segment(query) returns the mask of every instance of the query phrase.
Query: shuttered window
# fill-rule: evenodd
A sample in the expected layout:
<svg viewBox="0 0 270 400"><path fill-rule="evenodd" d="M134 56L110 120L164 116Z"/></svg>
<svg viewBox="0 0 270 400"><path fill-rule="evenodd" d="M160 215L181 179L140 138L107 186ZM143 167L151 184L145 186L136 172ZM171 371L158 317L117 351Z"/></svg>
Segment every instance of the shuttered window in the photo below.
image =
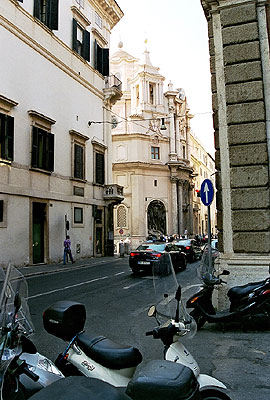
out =
<svg viewBox="0 0 270 400"><path fill-rule="evenodd" d="M8 115L0 113L0 156L2 159L11 161L13 160L14 146L14 118Z"/></svg>
<svg viewBox="0 0 270 400"><path fill-rule="evenodd" d="M95 63L95 69L99 71L103 76L109 76L109 49L107 48L103 48L99 46L96 40L95 41L94 47L95 49L95 57L94 55Z"/></svg>
<svg viewBox="0 0 270 400"><path fill-rule="evenodd" d="M95 183L103 185L105 181L104 166L104 154L96 152L95 155Z"/></svg>
<svg viewBox="0 0 270 400"><path fill-rule="evenodd" d="M49 171L54 171L54 135L37 127L33 127L32 134L32 157L31 164L33 168L37 168L42 169Z"/></svg>
<svg viewBox="0 0 270 400"><path fill-rule="evenodd" d="M58 30L58 16L59 4L59 0L34 0L34 16L47 26L49 29L54 30Z"/></svg>
<svg viewBox="0 0 270 400"><path fill-rule="evenodd" d="M90 33L86 30L85 30L77 23L76 19L73 19L73 38L72 42L73 50L83 57L86 61L90 61Z"/></svg>
<svg viewBox="0 0 270 400"><path fill-rule="evenodd" d="M74 178L83 179L84 179L84 147L80 145L76 144L74 146Z"/></svg>
<svg viewBox="0 0 270 400"><path fill-rule="evenodd" d="M4 214L4 200L0 200L0 222L3 222Z"/></svg>

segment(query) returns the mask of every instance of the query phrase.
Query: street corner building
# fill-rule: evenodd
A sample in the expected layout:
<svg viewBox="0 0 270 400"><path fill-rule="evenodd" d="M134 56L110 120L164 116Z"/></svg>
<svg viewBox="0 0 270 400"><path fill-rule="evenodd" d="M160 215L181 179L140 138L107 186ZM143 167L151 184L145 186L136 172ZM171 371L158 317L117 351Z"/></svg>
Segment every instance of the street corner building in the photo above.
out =
<svg viewBox="0 0 270 400"><path fill-rule="evenodd" d="M66 233L70 235L74 258L113 254L113 206L123 200L121 187L112 182L112 156L111 125L104 123L111 118L111 106L122 96L120 80L110 74L109 63L110 32L124 14L115 1L110 0L19 0L0 0L0 47L2 56L0 66L0 233L1 251L0 262L5 264L9 260L18 265L36 264L60 261L63 255L63 243Z"/></svg>

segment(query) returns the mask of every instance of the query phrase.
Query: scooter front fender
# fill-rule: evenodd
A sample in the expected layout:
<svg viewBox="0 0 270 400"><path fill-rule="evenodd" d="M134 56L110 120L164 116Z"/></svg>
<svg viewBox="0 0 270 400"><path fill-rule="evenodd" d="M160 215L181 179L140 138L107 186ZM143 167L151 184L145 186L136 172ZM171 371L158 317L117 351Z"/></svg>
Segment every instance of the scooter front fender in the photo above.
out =
<svg viewBox="0 0 270 400"><path fill-rule="evenodd" d="M200 389L205 388L212 387L216 387L224 389L227 389L225 385L217 379L205 374L199 374L197 377L197 379L199 383Z"/></svg>

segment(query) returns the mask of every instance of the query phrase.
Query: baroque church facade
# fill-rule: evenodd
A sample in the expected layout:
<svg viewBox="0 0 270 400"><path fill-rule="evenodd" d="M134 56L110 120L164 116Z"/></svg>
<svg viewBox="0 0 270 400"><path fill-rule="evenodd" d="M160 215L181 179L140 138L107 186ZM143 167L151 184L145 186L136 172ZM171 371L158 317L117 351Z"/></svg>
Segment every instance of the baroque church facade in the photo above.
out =
<svg viewBox="0 0 270 400"><path fill-rule="evenodd" d="M149 236L174 235L183 235L186 229L190 235L207 232L207 215L197 195L199 191L203 165L204 177L214 178L214 161L209 162L211 157L191 132L190 121L192 117L184 90L174 88L172 83L164 90L165 77L160 74L159 68L152 65L148 49L144 51L142 61L125 52L120 41L118 51L111 56L110 63L111 72L121 80L123 97L112 106L112 116L113 178L116 183L124 188L124 199L122 203L115 207L114 224L114 238L118 240L129 238L133 249ZM212 223L213 233L215 230L215 210Z"/></svg>

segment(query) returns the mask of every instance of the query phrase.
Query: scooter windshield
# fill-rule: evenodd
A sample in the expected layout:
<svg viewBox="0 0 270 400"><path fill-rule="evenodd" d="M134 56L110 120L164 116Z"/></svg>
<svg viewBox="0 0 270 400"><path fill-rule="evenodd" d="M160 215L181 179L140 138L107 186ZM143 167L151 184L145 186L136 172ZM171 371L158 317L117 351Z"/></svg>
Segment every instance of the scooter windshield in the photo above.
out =
<svg viewBox="0 0 270 400"><path fill-rule="evenodd" d="M178 277L182 273L180 272L176 273L173 266L170 254L166 254L166 259L165 257L160 261L153 263L152 271L153 285L155 298L156 316L161 325L172 322L179 322L183 328L180 333L180 336L192 337L196 334L197 328L195 320L188 314L181 297L181 287L178 282Z"/></svg>
<svg viewBox="0 0 270 400"><path fill-rule="evenodd" d="M210 244L206 244L204 250L198 270L198 273L201 280L207 285L216 283L218 279L215 275L216 270L215 269L215 263L217 263L217 261L219 254L217 250L212 248Z"/></svg>

